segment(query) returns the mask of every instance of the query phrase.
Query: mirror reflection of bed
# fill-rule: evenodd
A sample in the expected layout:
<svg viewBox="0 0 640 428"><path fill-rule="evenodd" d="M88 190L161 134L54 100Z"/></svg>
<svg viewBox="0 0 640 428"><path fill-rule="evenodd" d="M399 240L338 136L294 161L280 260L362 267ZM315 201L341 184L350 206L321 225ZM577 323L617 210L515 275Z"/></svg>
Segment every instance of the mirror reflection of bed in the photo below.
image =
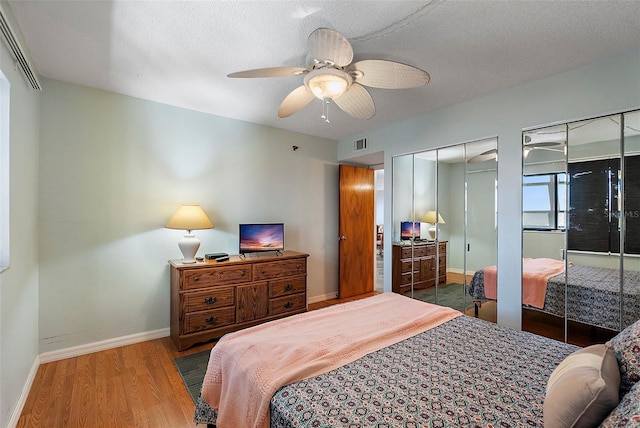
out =
<svg viewBox="0 0 640 428"><path fill-rule="evenodd" d="M619 270L604 267L590 266L540 257L523 259L523 330L564 341L564 327L565 308L568 328L572 333L568 341L581 346L586 346L595 342L605 342L615 335L619 328ZM640 310L638 303L640 273L636 271L626 271L627 280L632 279L624 291L623 325L628 326L640 317ZM495 269L495 265L476 272L472 280L471 293L474 298L492 299L495 294L495 284L491 285L491 281L487 281L485 273ZM565 304L565 286L567 299Z"/></svg>

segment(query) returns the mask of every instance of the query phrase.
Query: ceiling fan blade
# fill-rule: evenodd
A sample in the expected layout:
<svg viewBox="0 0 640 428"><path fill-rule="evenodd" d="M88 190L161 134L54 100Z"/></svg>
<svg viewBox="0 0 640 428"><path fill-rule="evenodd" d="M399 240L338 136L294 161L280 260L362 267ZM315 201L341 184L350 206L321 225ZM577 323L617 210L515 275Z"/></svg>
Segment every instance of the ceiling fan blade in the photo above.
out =
<svg viewBox="0 0 640 428"><path fill-rule="evenodd" d="M307 71L305 68L297 67L273 67L269 68L264 68L242 71L229 74L227 77L234 78L260 78L279 77L283 77L299 75L303 74Z"/></svg>
<svg viewBox="0 0 640 428"><path fill-rule="evenodd" d="M309 35L307 42L308 50L310 55L317 60L322 61L329 61L340 67L350 64L353 59L353 50L349 42L344 35L336 31L325 28L318 28Z"/></svg>
<svg viewBox="0 0 640 428"><path fill-rule="evenodd" d="M278 116L281 118L288 117L305 107L308 104L316 97L303 85L295 89L287 95L287 96L283 101L278 111Z"/></svg>
<svg viewBox="0 0 640 428"><path fill-rule="evenodd" d="M532 149L537 148L551 147L555 147L563 145L565 143L562 141L555 142L553 141L550 141L546 142L539 142L525 143L525 147L532 148Z"/></svg>
<svg viewBox="0 0 640 428"><path fill-rule="evenodd" d="M355 79L360 84L376 88L391 89L397 89L410 88L425 85L430 81L430 75L426 72L415 67L393 61L381 60L363 60L353 64L352 68L357 71Z"/></svg>
<svg viewBox="0 0 640 428"><path fill-rule="evenodd" d="M360 119L371 119L375 114L375 104L369 92L362 86L354 82L345 93L339 97L333 100L342 110L354 117Z"/></svg>
<svg viewBox="0 0 640 428"><path fill-rule="evenodd" d="M495 159L497 158L497 149L491 149L473 157L468 160L468 163L477 163Z"/></svg>

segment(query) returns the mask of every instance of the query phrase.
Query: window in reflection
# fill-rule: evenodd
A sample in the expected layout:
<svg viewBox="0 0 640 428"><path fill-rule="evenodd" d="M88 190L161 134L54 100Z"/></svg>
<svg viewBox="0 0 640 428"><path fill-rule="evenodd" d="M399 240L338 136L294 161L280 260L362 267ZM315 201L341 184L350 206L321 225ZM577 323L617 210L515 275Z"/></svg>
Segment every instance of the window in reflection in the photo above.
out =
<svg viewBox="0 0 640 428"><path fill-rule="evenodd" d="M566 190L566 174L562 172L544 174L530 175L523 177L523 226L525 229L542 230L561 230L565 228L566 203L564 197Z"/></svg>

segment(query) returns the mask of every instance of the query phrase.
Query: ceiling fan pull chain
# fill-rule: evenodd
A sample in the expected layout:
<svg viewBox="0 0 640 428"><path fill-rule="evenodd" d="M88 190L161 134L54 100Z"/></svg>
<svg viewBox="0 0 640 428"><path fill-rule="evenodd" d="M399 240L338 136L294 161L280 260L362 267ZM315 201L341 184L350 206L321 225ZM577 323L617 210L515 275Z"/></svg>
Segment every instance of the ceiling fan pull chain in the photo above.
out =
<svg viewBox="0 0 640 428"><path fill-rule="evenodd" d="M323 113L321 117L323 119L324 119L327 124L330 123L328 116L328 111L329 99L325 99L324 101L323 99Z"/></svg>

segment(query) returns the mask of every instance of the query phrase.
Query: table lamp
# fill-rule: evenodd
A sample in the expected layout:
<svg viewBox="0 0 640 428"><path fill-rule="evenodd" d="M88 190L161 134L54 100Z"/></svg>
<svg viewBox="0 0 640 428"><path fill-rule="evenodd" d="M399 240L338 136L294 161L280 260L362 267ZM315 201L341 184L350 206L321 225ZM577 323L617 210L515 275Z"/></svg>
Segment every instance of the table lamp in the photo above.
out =
<svg viewBox="0 0 640 428"><path fill-rule="evenodd" d="M182 205L173 215L166 224L164 228L175 229L182 229L188 231L178 243L180 249L183 255L183 263L196 263L195 256L201 242L190 232L194 230L210 229L214 227L212 223L203 210L199 205Z"/></svg>
<svg viewBox="0 0 640 428"><path fill-rule="evenodd" d="M428 211L423 218L422 221L427 223L431 223L433 225L428 229L431 239L433 240L435 239L436 229L436 223L444 224L445 222L441 215L435 211Z"/></svg>

